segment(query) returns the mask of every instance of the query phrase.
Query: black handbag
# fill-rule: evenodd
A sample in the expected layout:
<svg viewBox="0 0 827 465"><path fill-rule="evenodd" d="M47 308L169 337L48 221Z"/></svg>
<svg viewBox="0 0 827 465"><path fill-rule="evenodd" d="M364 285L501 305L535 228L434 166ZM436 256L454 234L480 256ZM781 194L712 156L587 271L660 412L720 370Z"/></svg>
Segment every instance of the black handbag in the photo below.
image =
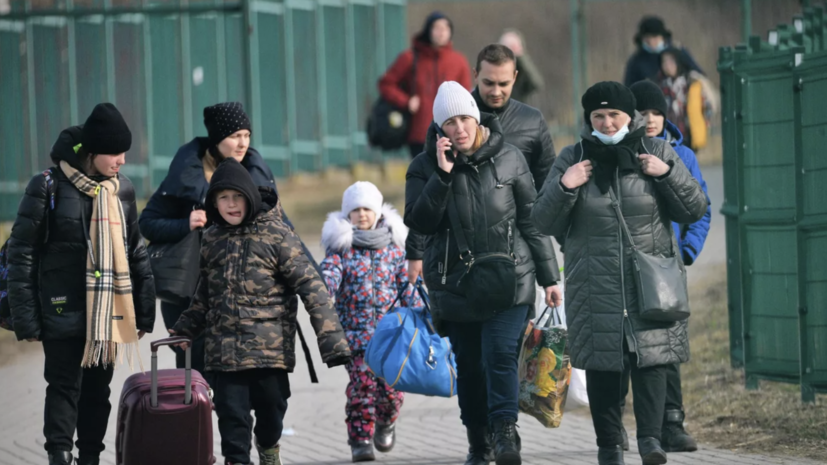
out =
<svg viewBox="0 0 827 465"><path fill-rule="evenodd" d="M165 302L172 303L179 306L188 306L195 292L200 274L200 250L201 234L200 230L193 230L177 243L161 243L151 242L147 248L155 283L156 297Z"/></svg>
<svg viewBox="0 0 827 465"><path fill-rule="evenodd" d="M367 124L367 135L370 146L378 148L384 151L396 151L406 145L410 127L411 115L407 108L398 108L380 97L372 108ZM415 91L417 56L414 51L413 59L411 85L409 92L412 96Z"/></svg>
<svg viewBox="0 0 827 465"><path fill-rule="evenodd" d="M460 252L460 259L466 267L457 284L464 293L469 309L478 315L482 320L490 318L497 312L508 310L513 307L516 298L517 284L516 261L512 253L490 252L475 255L470 248L464 234L457 209L452 194L448 203L448 214Z"/></svg>
<svg viewBox="0 0 827 465"><path fill-rule="evenodd" d="M635 244L621 211L620 204L611 187L609 192L616 215L628 238L632 251L633 270L638 296L640 317L647 320L665 322L673 322L685 320L690 316L690 310L685 269L679 257L675 252L676 247L674 237L671 237L672 247L672 255L668 257L654 256L639 250Z"/></svg>

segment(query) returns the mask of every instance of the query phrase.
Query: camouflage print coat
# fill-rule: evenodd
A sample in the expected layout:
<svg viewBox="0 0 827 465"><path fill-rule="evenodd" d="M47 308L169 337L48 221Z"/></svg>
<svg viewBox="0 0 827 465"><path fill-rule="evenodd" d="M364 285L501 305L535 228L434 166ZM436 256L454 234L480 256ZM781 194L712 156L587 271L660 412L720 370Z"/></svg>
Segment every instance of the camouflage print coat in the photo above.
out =
<svg viewBox="0 0 827 465"><path fill-rule="evenodd" d="M295 339L297 323L297 293L311 317L323 361L330 366L344 364L350 356L348 344L325 284L304 253L299 238L276 214L277 208L261 213L250 223L234 227L214 225L204 233L201 251L201 277L190 308L183 313L173 329L179 334L194 336L206 330L205 349L206 371L235 371L257 368L277 368L292 371L295 365Z"/></svg>

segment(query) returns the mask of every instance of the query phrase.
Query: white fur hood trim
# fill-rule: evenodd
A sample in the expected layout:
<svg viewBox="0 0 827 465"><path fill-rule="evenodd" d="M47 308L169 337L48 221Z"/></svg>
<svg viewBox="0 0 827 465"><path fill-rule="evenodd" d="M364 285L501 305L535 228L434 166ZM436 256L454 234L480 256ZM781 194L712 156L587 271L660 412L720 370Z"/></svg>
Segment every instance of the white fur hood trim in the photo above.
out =
<svg viewBox="0 0 827 465"><path fill-rule="evenodd" d="M351 248L353 240L353 227L347 218L347 216L340 211L336 211L328 214L327 219L323 226L321 243L326 252L330 251L341 252ZM404 224L403 220L395 208L390 203L385 203L382 208L382 216L378 224L390 227L392 238L392 243L399 247L404 249L408 232L408 228Z"/></svg>

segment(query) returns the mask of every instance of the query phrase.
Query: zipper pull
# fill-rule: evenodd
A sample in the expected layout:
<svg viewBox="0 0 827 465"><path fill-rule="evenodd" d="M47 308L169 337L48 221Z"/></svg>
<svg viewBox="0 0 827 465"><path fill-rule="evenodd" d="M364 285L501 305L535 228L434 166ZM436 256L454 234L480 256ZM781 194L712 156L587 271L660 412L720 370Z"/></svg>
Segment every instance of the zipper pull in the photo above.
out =
<svg viewBox="0 0 827 465"><path fill-rule="evenodd" d="M624 317L628 318L626 317L628 317L628 313L626 309L624 309L623 312Z"/></svg>

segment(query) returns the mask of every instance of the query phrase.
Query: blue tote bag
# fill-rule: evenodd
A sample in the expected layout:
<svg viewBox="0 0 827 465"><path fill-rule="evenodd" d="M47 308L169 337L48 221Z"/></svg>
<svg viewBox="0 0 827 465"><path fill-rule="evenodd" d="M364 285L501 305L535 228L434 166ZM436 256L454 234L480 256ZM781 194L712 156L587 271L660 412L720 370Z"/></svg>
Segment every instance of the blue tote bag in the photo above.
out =
<svg viewBox="0 0 827 465"><path fill-rule="evenodd" d="M403 288L387 313L379 323L366 349L365 361L373 373L388 384L391 388L404 392L430 396L449 397L456 395L456 365L451 345L447 338L440 337L433 326L430 313L427 294L420 284L416 288L425 304L425 308L393 308L406 290Z"/></svg>

